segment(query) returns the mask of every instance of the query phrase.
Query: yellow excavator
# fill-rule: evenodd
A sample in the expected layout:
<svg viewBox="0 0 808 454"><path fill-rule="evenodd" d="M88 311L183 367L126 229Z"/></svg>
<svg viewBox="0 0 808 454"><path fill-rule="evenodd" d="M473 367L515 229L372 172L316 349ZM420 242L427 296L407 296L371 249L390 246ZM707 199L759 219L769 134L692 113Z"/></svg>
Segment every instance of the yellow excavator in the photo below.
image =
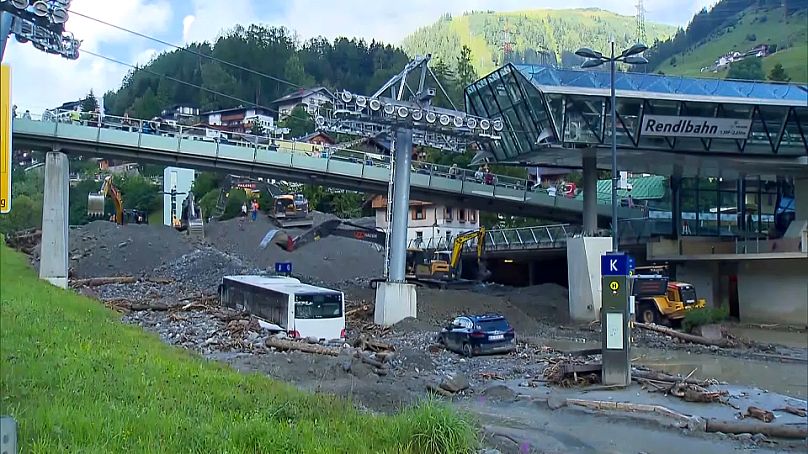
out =
<svg viewBox="0 0 808 454"><path fill-rule="evenodd" d="M88 195L87 212L89 217L103 217L105 213L105 200L108 196L112 199L115 209L115 213L110 220L115 222L120 225L124 224L124 216L123 201L119 189L114 185L112 175L104 177L99 193L91 193Z"/></svg>
<svg viewBox="0 0 808 454"><path fill-rule="evenodd" d="M478 263L478 281L487 278L488 274L481 259L484 248L485 228L461 233L454 239L451 251L436 251L428 260L423 249L407 249L407 281L419 285L443 287L450 283L460 282L460 260L465 245L470 241L476 239L476 255ZM286 251L290 252L328 236L338 236L376 244L382 248L386 246L386 234L383 230L364 226L337 219L326 221L311 229L295 237L289 236L285 231L274 229L269 231L260 244L261 249L273 243ZM382 280L376 278L374 282Z"/></svg>
<svg viewBox="0 0 808 454"><path fill-rule="evenodd" d="M477 240L476 249L476 255L479 269L478 273L479 277L485 278L486 271L481 260L484 249L485 227L479 229L463 232L454 239L451 250L442 250L434 252L431 259L427 260L423 259L423 252L419 253L418 250L410 250L407 257L413 257L412 270L417 279L434 279L446 281L452 281L460 278L460 260L464 247L469 241Z"/></svg>

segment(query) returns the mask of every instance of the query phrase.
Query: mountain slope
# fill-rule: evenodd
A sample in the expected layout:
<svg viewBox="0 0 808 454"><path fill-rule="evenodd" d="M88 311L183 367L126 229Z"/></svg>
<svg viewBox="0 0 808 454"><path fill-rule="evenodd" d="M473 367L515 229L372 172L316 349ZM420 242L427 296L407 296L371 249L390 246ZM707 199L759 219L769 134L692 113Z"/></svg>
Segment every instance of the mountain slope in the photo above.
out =
<svg viewBox="0 0 808 454"><path fill-rule="evenodd" d="M405 51L410 55L430 53L436 58L453 66L464 44L472 50L472 61L478 73L483 74L503 64L503 44L506 40L512 42L513 52L511 62L539 63L541 59L536 50L546 49L553 54L556 61L573 65L580 60L572 54L577 49L584 46L606 51L610 36L615 36L617 47L623 49L636 42L636 23L634 17L621 15L598 9L538 9L513 12L470 12L456 17L446 14L436 23L419 29L405 39L402 44ZM646 22L646 32L648 44L667 38L675 32L675 27Z"/></svg>
<svg viewBox="0 0 808 454"><path fill-rule="evenodd" d="M782 7L761 8L756 6L750 6L732 17L728 17L709 35L695 44L658 63L654 69L666 74L723 78L728 74L726 69L715 72L707 70L702 73L701 69L712 67L719 57L731 51L743 52L761 44L776 45L776 53L763 58L763 70L766 75L776 63L782 64L789 77L796 82L807 82L808 76L808 9L792 11L787 15Z"/></svg>

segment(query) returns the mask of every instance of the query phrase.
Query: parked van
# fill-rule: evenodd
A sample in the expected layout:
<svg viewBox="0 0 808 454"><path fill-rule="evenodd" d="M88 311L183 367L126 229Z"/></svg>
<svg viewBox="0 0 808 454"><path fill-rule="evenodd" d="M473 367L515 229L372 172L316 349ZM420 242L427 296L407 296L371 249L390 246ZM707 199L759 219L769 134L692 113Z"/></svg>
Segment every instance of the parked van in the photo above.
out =
<svg viewBox="0 0 808 454"><path fill-rule="evenodd" d="M286 332L290 337L297 338L313 337L318 339L331 340L345 337L345 319L344 294L339 291L301 283L296 279L287 277L247 275L243 276L224 276L219 289L220 298L223 305L238 310L243 310L267 322L271 328Z"/></svg>

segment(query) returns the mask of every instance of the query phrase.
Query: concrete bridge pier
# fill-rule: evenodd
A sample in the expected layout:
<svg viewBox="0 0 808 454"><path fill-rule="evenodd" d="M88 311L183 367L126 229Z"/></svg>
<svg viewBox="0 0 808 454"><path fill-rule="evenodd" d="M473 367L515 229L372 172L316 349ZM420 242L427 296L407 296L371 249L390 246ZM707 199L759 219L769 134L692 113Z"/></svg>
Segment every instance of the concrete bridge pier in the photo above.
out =
<svg viewBox="0 0 808 454"><path fill-rule="evenodd" d="M570 238L567 242L567 256L569 297L569 319L574 322L587 322L598 320L600 316L601 299L600 276L600 256L611 249L611 237L595 237L598 228L597 219L597 161L593 150L586 150L582 156L584 198L583 205L583 236L579 238Z"/></svg>
<svg viewBox="0 0 808 454"><path fill-rule="evenodd" d="M69 163L67 155L59 151L47 152L45 164L42 236L39 277L58 287L67 288L68 284L68 218L69 196Z"/></svg>

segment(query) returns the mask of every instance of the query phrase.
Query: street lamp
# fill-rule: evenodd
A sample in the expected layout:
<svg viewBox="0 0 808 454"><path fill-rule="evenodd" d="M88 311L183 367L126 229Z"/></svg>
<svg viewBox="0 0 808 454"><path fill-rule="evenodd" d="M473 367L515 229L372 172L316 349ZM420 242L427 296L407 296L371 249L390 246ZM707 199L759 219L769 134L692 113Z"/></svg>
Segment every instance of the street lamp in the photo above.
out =
<svg viewBox="0 0 808 454"><path fill-rule="evenodd" d="M619 248L617 185L619 181L617 166L616 110L615 78L616 74L616 62L622 62L632 65L648 64L647 59L638 55L649 48L645 45L639 42L615 56L615 42L613 38L610 43L610 56L606 57L600 52L587 48L579 48L574 54L588 59L580 66L585 69L596 67L608 62L610 66L611 137L612 179L611 189L612 207L612 251L617 252Z"/></svg>

